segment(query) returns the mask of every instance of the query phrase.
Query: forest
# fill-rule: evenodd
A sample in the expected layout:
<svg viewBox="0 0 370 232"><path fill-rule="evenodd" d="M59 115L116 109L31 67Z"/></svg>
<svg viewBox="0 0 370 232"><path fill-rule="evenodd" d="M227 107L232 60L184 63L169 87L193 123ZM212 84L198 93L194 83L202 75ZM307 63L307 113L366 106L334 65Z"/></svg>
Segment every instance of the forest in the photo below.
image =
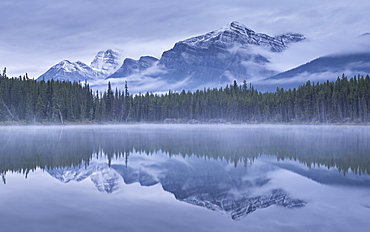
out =
<svg viewBox="0 0 370 232"><path fill-rule="evenodd" d="M365 77L360 75L348 78L344 74L335 81L328 81L321 83L310 82L293 89L286 90L278 87L275 92L261 92L245 81L240 86L236 81L224 87L191 91L174 92L170 90L164 94L147 93L143 94L130 94L127 83L124 90L112 89L109 82L105 92L93 91L87 82L83 83L53 80L43 81L36 81L26 76L7 78L5 68L0 77L0 124L55 124L78 123L120 123L143 122L166 123L305 123L370 123L370 79L369 74Z"/></svg>

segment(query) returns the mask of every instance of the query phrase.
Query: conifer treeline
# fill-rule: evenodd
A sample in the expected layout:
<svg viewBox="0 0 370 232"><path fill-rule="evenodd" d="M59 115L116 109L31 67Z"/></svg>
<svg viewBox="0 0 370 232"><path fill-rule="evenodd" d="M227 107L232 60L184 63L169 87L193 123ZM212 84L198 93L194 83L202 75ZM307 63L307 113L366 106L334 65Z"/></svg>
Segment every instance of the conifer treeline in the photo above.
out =
<svg viewBox="0 0 370 232"><path fill-rule="evenodd" d="M254 89L254 87L244 81L242 85L238 85L235 80L232 85L221 88L198 90L194 92L169 92L162 95L149 93L134 95L128 93L127 83L124 91L112 90L109 82L107 91L103 93L93 92L87 83L82 84L62 81L36 81L27 77L9 78L3 73L0 77L0 121L17 121L31 123L40 123L89 122L165 122L219 122L230 121L255 122L279 122L283 123L296 122L301 123L312 122L335 123L349 122L364 123L370 122L370 77L356 76L349 79L343 75L334 82L314 83L309 82L292 90L286 90L278 88L274 93L262 93Z"/></svg>

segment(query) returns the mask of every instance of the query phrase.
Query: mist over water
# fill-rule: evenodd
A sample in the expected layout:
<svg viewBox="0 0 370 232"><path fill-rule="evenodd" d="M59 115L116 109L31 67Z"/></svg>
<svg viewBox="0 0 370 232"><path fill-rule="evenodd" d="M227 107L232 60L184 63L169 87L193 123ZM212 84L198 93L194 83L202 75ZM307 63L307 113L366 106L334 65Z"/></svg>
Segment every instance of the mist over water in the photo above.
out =
<svg viewBox="0 0 370 232"><path fill-rule="evenodd" d="M137 152L148 154L160 151L164 152L170 156L178 155L187 156L202 156L216 159L220 158L237 164L246 160L254 159L261 155L270 155L282 159L297 159L308 166L319 165L336 168L345 173L350 170L362 173L369 173L370 149L370 131L368 126L298 126L276 125L167 125L140 124L136 125L73 126L48 126L4 127L0 129L3 136L0 137L1 163L2 168L10 160L15 159L20 161L10 163L14 166L10 170L26 168L21 160L36 161L32 165L36 167L77 165L83 161L88 162L95 154L104 154L110 157L119 157L127 153ZM2 173L8 170L1 168Z"/></svg>
<svg viewBox="0 0 370 232"><path fill-rule="evenodd" d="M132 125L57 126L20 126L0 127L0 172L3 182L0 186L0 194L5 201L0 210L0 223L5 224L6 231L18 231L28 228L38 229L47 228L58 232L68 227L72 231L87 228L91 231L123 229L134 231L145 231L155 225L158 230L171 232L175 228L179 231L207 231L244 230L265 231L272 228L276 231L312 231L312 227L329 231L345 231L353 226L360 231L368 227L370 192L370 126L234 125L172 125L136 124ZM37 208L32 217L27 213ZM22 219L24 223L20 226L15 222ZM120 220L118 215L124 216L127 220ZM15 213L14 208L20 209Z"/></svg>

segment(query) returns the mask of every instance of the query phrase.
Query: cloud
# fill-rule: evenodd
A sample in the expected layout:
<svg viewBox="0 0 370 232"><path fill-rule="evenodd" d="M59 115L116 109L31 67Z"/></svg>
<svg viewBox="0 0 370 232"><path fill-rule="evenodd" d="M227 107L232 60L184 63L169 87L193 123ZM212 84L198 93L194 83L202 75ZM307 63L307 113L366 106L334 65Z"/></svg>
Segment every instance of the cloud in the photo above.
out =
<svg viewBox="0 0 370 232"><path fill-rule="evenodd" d="M136 59L142 55L151 55L159 58L163 51L171 48L175 42L220 28L234 20L239 21L257 32L273 35L289 32L297 32L305 34L312 44L307 44L308 48L297 48L296 52L303 51L298 58L302 63L320 53L309 50L327 49L324 42L320 48L314 48L316 41L331 41L327 38L333 38L330 44L344 47L340 38L350 38L370 31L368 24L370 20L370 2L363 0L344 1L332 0L323 1L319 0L307 1L286 0L280 1L234 0L227 1L215 0L211 2L194 0L174 1L163 0L121 1L116 0L98 1L76 0L64 0L53 2L46 0L1 0L0 5L2 11L0 49L0 66L7 66L9 75L18 76L27 72L33 77L37 77L53 65L64 59L79 60L89 64L98 51L110 48L119 48L124 50L126 55ZM287 52L287 62L290 56Z"/></svg>
<svg viewBox="0 0 370 232"><path fill-rule="evenodd" d="M179 90L184 86L189 83L190 78L185 78L176 82L169 82L159 77L151 77L153 76L157 76L161 74L165 74L166 71L162 69L159 66L155 65L142 72L133 74L127 77L121 78L112 78L104 80L98 80L90 82L90 86L97 90L101 92L106 91L108 83L110 82L113 89L124 90L125 84L127 82L129 89L130 94L137 94L142 93L143 89L148 92L153 93L164 93L170 90Z"/></svg>
<svg viewBox="0 0 370 232"><path fill-rule="evenodd" d="M356 53L370 52L370 41L366 37L361 37L357 36L350 36L339 38L336 36L330 36L323 38L307 38L307 40L294 44L290 44L288 49L285 50L281 53L272 53L262 49L258 48L253 48L254 52L261 54L269 58L270 62L267 65L268 68L272 70L276 70L280 72L286 71L304 64L309 62L315 59L323 56Z"/></svg>

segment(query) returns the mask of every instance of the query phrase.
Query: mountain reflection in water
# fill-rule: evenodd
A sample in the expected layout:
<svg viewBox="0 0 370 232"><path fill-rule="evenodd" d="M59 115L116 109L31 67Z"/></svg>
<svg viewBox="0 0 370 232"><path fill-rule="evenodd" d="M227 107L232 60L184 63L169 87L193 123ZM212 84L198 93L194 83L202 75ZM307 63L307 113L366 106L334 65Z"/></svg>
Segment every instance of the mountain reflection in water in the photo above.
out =
<svg viewBox="0 0 370 232"><path fill-rule="evenodd" d="M143 186L161 185L164 190L173 194L178 200L228 214L232 219L237 220L258 209L276 205L289 208L298 208L309 204L306 199L298 199L285 190L269 184L271 178L267 174L272 170L285 169L321 183L332 184L349 184L370 186L370 179L368 174L370 170L370 137L369 126L284 126L202 125L198 126L160 125L127 125L129 126L25 127L2 127L0 141L0 172L5 185L8 172L22 173L26 176L39 167L63 183L78 182L90 178L99 191L110 193L118 192L128 184L139 183Z"/></svg>
<svg viewBox="0 0 370 232"><path fill-rule="evenodd" d="M260 208L264 208L274 205L290 208L302 207L307 203L302 200L291 198L287 192L282 189L275 189L267 186L270 180L266 175L266 170L259 172L247 170L245 167L230 167L227 162L217 161L209 161L197 158L181 159L165 159L155 154L160 162L153 163L152 159L148 159L144 156L136 155L136 157L131 157L132 165L114 164L110 166L106 163L101 163L97 161L90 162L88 166L65 168L55 168L50 170L46 170L50 175L64 183L72 181L82 181L88 177L92 180L99 191L110 193L120 191L125 184L129 184L138 183L142 186L151 186L160 184L164 190L173 194L178 200L199 206L207 208L211 210L229 214L232 219L236 220ZM265 188L263 192L256 195L257 189ZM277 169L270 166L269 169Z"/></svg>

